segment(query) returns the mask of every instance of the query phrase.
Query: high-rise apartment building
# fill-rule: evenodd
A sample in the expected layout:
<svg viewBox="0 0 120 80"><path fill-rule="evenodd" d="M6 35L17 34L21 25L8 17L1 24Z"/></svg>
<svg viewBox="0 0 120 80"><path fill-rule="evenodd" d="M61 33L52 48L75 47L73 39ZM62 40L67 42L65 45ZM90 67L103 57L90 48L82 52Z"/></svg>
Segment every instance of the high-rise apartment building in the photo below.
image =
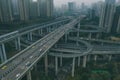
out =
<svg viewBox="0 0 120 80"><path fill-rule="evenodd" d="M69 2L68 5L69 12L72 13L75 11L76 6L75 2Z"/></svg>
<svg viewBox="0 0 120 80"><path fill-rule="evenodd" d="M114 17L115 11L115 0L105 0L105 3L103 4L101 14L99 26L104 28L105 29L107 33L111 32L112 25Z"/></svg>
<svg viewBox="0 0 120 80"><path fill-rule="evenodd" d="M9 22L13 20L12 11L11 4L11 0L0 0L0 18L1 22Z"/></svg>
<svg viewBox="0 0 120 80"><path fill-rule="evenodd" d="M117 5L116 10L114 17L112 29L111 28L112 33L120 33L120 6L118 6Z"/></svg>
<svg viewBox="0 0 120 80"><path fill-rule="evenodd" d="M51 17L53 14L53 0L0 0L0 22L3 23L17 21L27 21L31 19L34 19L42 17Z"/></svg>
<svg viewBox="0 0 120 80"><path fill-rule="evenodd" d="M19 6L19 8L20 20L26 21L29 20L30 12L30 0L18 0Z"/></svg>
<svg viewBox="0 0 120 80"><path fill-rule="evenodd" d="M39 0L40 4L39 2L40 6L40 16L43 17L49 17L53 15L53 0Z"/></svg>

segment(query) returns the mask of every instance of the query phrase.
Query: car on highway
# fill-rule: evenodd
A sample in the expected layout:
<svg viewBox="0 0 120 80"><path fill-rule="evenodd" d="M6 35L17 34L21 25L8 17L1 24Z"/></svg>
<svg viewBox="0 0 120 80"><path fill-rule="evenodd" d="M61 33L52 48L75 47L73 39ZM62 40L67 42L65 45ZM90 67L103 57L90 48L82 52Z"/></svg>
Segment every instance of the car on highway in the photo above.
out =
<svg viewBox="0 0 120 80"><path fill-rule="evenodd" d="M34 48L35 48L35 46L31 47Z"/></svg>
<svg viewBox="0 0 120 80"><path fill-rule="evenodd" d="M31 63L29 60L25 65L28 67L32 64Z"/></svg>
<svg viewBox="0 0 120 80"><path fill-rule="evenodd" d="M38 50L41 52L42 50L43 49Z"/></svg>
<svg viewBox="0 0 120 80"><path fill-rule="evenodd" d="M3 66L1 69L3 70L7 68L7 66Z"/></svg>
<svg viewBox="0 0 120 80"><path fill-rule="evenodd" d="M17 76L15 77L18 77L22 74L19 73L15 75Z"/></svg>
<svg viewBox="0 0 120 80"><path fill-rule="evenodd" d="M30 56L30 58L33 58L33 56Z"/></svg>

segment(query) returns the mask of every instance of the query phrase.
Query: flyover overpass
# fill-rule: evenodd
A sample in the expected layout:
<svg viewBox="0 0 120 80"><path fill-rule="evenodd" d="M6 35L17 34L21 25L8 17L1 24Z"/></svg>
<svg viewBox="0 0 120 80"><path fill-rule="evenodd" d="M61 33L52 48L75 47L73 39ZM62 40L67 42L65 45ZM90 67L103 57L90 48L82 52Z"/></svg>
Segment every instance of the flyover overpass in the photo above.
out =
<svg viewBox="0 0 120 80"><path fill-rule="evenodd" d="M29 76L30 74L31 67L32 69L34 65L39 61L41 57L45 55L50 48L63 36L67 31L71 29L78 23L79 19L75 19L73 20L69 23L65 25L60 27L47 35L41 39L37 41L22 51L20 52L16 55L10 59L9 59L4 63L1 65L0 66L0 79L3 80L20 80L27 72ZM7 69L3 70L2 67L4 66L8 66ZM31 64L28 66L26 66L27 61L28 62ZM15 76L18 74L20 74L20 76L18 77ZM29 57L33 56L33 58L32 59Z"/></svg>
<svg viewBox="0 0 120 80"><path fill-rule="evenodd" d="M64 20L57 21L50 23L52 22L48 22L43 24L39 24L27 27L28 28L22 28L24 29L17 30L13 32L0 36L0 55L2 62L6 61L7 59L5 48L5 43L10 41L13 40L14 40L16 49L20 51L21 49L21 37L25 35L27 35L28 39L32 41L33 37L32 39L33 32L35 32L35 31L39 33L39 34L43 34L44 31L42 30L46 30L47 34L48 33L52 31L57 28L58 28L58 25L61 25L66 23L70 21L70 19L62 19Z"/></svg>
<svg viewBox="0 0 120 80"><path fill-rule="evenodd" d="M103 55L107 54L111 55L114 54L118 54L120 53L119 48L118 46L115 46L114 47L115 50L114 51L110 50L112 51L107 50L113 48L113 47L108 47L110 48L104 46L103 48L108 49L106 50L102 49L97 45L93 45L86 41L93 40L88 38L87 39L87 40L82 39L84 38L74 37L68 38L68 40L79 42L75 44L77 45L72 46L68 45L61 46L60 49L58 44L57 47L58 48L50 48L53 47L57 43L64 34L65 36L65 42L67 37L67 35L66 37L67 32L72 31L74 26L78 23L80 22L78 21L80 20L76 19L74 20L73 20L69 23L56 29L45 36L41 39L32 44L30 43L31 45L10 59L9 59L1 65L0 66L0 79L3 80L10 80L8 79L15 80L21 80L24 75L27 74L28 78L28 80L31 80L31 71L33 68L44 55L46 59L46 55L50 49L52 51L57 51L57 53L55 52L50 52L49 55L55 56L55 70L57 75L58 65L58 58L64 57L68 58L72 58L73 59L72 68L72 76L74 76L75 60L77 57L78 61L78 65L80 65L80 57L83 56L83 67L86 67L86 63L88 55L89 54L97 55L98 54L103 54ZM86 32L88 31L90 33L98 33L99 31L98 29L97 31L91 30L92 31L84 30L74 30L74 32ZM78 47L78 43L83 43L81 44L85 46L83 48L79 46L81 49L81 51ZM4 66L10 66L3 70L2 67ZM17 74L21 74L17 77L16 76ZM111 43L108 41L104 43ZM80 27L80 24L78 24L78 27ZM99 42L105 42L100 40ZM26 65L26 63L29 63L29 65ZM74 48L72 47L76 47L76 49ZM96 48L93 47L97 46L96 47ZM70 54L65 54L68 53ZM35 30L37 30L36 28ZM27 43L29 43L28 41ZM113 42L112 44L114 44ZM115 48L117 47L117 49ZM95 57L96 59L96 56Z"/></svg>
<svg viewBox="0 0 120 80"><path fill-rule="evenodd" d="M70 37L72 38L68 38L75 41L83 40L95 42L105 43L114 44L120 44L120 42L113 41L109 40L97 39L93 38L89 38L79 37L80 38L76 37Z"/></svg>

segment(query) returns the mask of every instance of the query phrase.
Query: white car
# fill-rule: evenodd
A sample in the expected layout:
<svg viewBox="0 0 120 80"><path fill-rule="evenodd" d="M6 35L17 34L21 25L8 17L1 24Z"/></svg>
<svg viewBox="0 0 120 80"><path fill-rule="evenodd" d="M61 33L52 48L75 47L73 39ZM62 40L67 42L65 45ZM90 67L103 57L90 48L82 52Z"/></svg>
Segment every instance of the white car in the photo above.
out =
<svg viewBox="0 0 120 80"><path fill-rule="evenodd" d="M16 77L19 77L20 75L20 73L16 74Z"/></svg>
<svg viewBox="0 0 120 80"><path fill-rule="evenodd" d="M30 56L30 58L33 58L33 56Z"/></svg>
<svg viewBox="0 0 120 80"><path fill-rule="evenodd" d="M41 52L42 50L43 49L38 50Z"/></svg>

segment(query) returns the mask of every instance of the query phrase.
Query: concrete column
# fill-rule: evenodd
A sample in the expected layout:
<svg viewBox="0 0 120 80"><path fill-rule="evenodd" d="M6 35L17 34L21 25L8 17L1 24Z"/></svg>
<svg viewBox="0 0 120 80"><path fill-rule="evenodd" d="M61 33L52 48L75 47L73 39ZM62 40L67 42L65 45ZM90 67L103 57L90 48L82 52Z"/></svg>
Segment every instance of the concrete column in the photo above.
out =
<svg viewBox="0 0 120 80"><path fill-rule="evenodd" d="M80 22L78 25L78 29L80 29Z"/></svg>
<svg viewBox="0 0 120 80"><path fill-rule="evenodd" d="M60 67L62 67L62 57L60 57Z"/></svg>
<svg viewBox="0 0 120 80"><path fill-rule="evenodd" d="M27 80L32 80L31 75L31 71L28 71L27 76Z"/></svg>
<svg viewBox="0 0 120 80"><path fill-rule="evenodd" d="M47 76L48 72L48 57L49 56L45 55L45 73Z"/></svg>
<svg viewBox="0 0 120 80"><path fill-rule="evenodd" d="M45 28L47 29L47 34L49 31L49 27Z"/></svg>
<svg viewBox="0 0 120 80"><path fill-rule="evenodd" d="M30 34L30 40L32 41L33 40L32 33L33 32L28 33Z"/></svg>
<svg viewBox="0 0 120 80"><path fill-rule="evenodd" d="M0 53L1 61L3 62L7 60L6 51L5 50L5 46L3 42L1 45L0 43Z"/></svg>
<svg viewBox="0 0 120 80"><path fill-rule="evenodd" d="M55 57L55 73L57 76L58 70L58 57Z"/></svg>
<svg viewBox="0 0 120 80"><path fill-rule="evenodd" d="M85 69L86 65L87 58L86 54L83 58L83 66Z"/></svg>
<svg viewBox="0 0 120 80"><path fill-rule="evenodd" d="M112 59L112 55L109 55L109 61L113 60Z"/></svg>
<svg viewBox="0 0 120 80"><path fill-rule="evenodd" d="M78 39L79 37L79 30L78 28L77 37ZM77 46L79 46L78 40L76 43Z"/></svg>
<svg viewBox="0 0 120 80"><path fill-rule="evenodd" d="M28 40L32 41L33 40L32 36L32 32L31 32L29 33L28 34Z"/></svg>
<svg viewBox="0 0 120 80"><path fill-rule="evenodd" d="M90 55L88 55L87 58L87 62L91 61L90 60Z"/></svg>
<svg viewBox="0 0 120 80"><path fill-rule="evenodd" d="M79 29L77 33L77 37L78 39L80 34L79 33Z"/></svg>
<svg viewBox="0 0 120 80"><path fill-rule="evenodd" d="M67 37L68 37L66 32L65 37L65 43L67 43Z"/></svg>
<svg viewBox="0 0 120 80"><path fill-rule="evenodd" d="M40 31L41 29L41 34L43 34L43 29L41 27Z"/></svg>
<svg viewBox="0 0 120 80"><path fill-rule="evenodd" d="M72 67L72 77L74 77L75 65L75 57L73 58Z"/></svg>
<svg viewBox="0 0 120 80"><path fill-rule="evenodd" d="M78 57L78 68L80 65L80 57Z"/></svg>
<svg viewBox="0 0 120 80"><path fill-rule="evenodd" d="M49 28L49 32L51 32L51 26L47 27Z"/></svg>
<svg viewBox="0 0 120 80"><path fill-rule="evenodd" d="M79 32L80 28L80 24L79 22L78 27L77 38L79 38L80 34ZM78 43L78 42L77 41L77 43Z"/></svg>
<svg viewBox="0 0 120 80"><path fill-rule="evenodd" d="M96 63L97 59L97 55L94 55L94 60Z"/></svg>
<svg viewBox="0 0 120 80"><path fill-rule="evenodd" d="M38 69L37 64L35 64L34 67L36 69L34 69L37 73Z"/></svg>
<svg viewBox="0 0 120 80"><path fill-rule="evenodd" d="M38 34L41 35L41 30L38 30Z"/></svg>
<svg viewBox="0 0 120 80"><path fill-rule="evenodd" d="M100 34L98 32L96 35L97 40L99 38Z"/></svg>
<svg viewBox="0 0 120 80"><path fill-rule="evenodd" d="M93 38L92 37L92 33L89 34L89 39Z"/></svg>
<svg viewBox="0 0 120 80"><path fill-rule="evenodd" d="M15 40L15 46L17 50L21 50L21 48L20 37L17 37Z"/></svg>

